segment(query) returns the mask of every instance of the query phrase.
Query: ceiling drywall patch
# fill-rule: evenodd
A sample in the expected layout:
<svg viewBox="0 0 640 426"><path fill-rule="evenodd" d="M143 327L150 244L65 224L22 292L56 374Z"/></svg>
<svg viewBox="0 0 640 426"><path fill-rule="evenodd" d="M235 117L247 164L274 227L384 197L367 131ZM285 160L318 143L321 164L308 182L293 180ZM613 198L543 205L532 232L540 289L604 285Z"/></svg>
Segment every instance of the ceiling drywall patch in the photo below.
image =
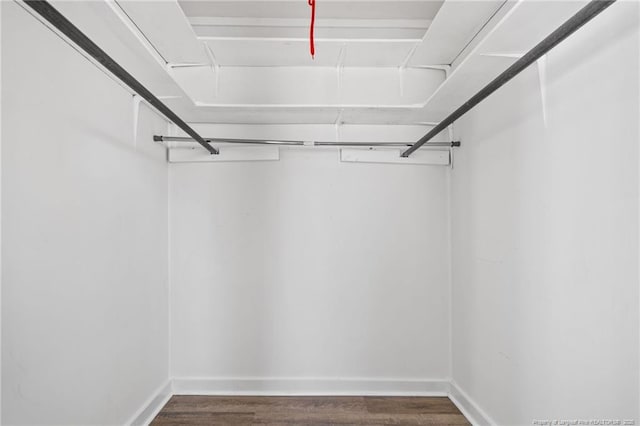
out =
<svg viewBox="0 0 640 426"><path fill-rule="evenodd" d="M407 65L415 53L416 50L420 44L424 41L424 36L423 38L420 42L416 42L412 48L410 50L400 66L401 70L407 67Z"/></svg>
<svg viewBox="0 0 640 426"><path fill-rule="evenodd" d="M344 74L344 64L346 53L347 45L342 43L338 56L336 67L336 71L338 94L338 98L339 102L342 102L342 89Z"/></svg>
<svg viewBox="0 0 640 426"><path fill-rule="evenodd" d="M337 142L341 142L341 127L343 123L342 118L344 110L345 109L340 109L340 110L337 116L334 124L335 130L335 137Z"/></svg>
<svg viewBox="0 0 640 426"><path fill-rule="evenodd" d="M215 81L214 88L214 98L217 98L219 91L219 82L220 68L215 56L211 48L207 43L203 43L207 55L210 61L211 69L214 74Z"/></svg>
<svg viewBox="0 0 640 426"><path fill-rule="evenodd" d="M547 63L546 59L547 55L544 55L536 61L538 73L539 81L540 94L541 98L542 112L543 122L546 129L547 125L547 105L546 101L547 97L546 94L546 90L547 72L546 74L547 67Z"/></svg>
<svg viewBox="0 0 640 426"><path fill-rule="evenodd" d="M119 1L118 5L134 23L142 35L164 59L168 63L201 63L206 61L206 57L190 24L181 9L177 1L161 1L155 2L133 1Z"/></svg>
<svg viewBox="0 0 640 426"><path fill-rule="evenodd" d="M505 0L489 0L485 1L445 1L440 9L415 50L411 55L407 65L414 66L440 64L452 64L457 57L468 47L471 42L504 4Z"/></svg>
<svg viewBox="0 0 640 426"><path fill-rule="evenodd" d="M133 107L133 141L134 149L137 149L137 138L138 122L139 116L140 104L143 98L135 93L132 97Z"/></svg>

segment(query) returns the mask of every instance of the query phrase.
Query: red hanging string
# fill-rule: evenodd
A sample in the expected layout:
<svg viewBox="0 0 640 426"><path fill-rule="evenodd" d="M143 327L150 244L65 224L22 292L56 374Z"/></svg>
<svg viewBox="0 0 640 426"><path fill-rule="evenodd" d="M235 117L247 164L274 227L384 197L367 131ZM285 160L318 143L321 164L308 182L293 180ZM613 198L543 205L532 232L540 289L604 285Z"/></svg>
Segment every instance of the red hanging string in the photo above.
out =
<svg viewBox="0 0 640 426"><path fill-rule="evenodd" d="M308 0L308 5L311 6L312 10L311 14L310 35L310 51L312 58L313 59L314 59L315 53L314 32L315 20L315 0Z"/></svg>

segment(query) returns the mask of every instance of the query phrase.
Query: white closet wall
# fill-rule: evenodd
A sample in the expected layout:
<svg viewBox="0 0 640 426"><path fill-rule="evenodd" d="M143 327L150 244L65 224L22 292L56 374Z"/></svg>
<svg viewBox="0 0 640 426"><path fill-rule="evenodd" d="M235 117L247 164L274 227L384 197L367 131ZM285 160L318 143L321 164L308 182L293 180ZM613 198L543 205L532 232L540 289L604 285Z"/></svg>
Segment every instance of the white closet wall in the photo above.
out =
<svg viewBox="0 0 640 426"><path fill-rule="evenodd" d="M537 69L534 65L455 124L463 146L456 153L452 176L453 282L453 380L497 424L529 424L536 419L638 419L638 156L639 76L638 3L618 2L553 50L547 57L545 124Z"/></svg>
<svg viewBox="0 0 640 426"><path fill-rule="evenodd" d="M125 424L168 379L167 167L163 148L149 142L153 134L166 130L166 123L143 105L140 110L137 147L134 143L132 96L14 2L2 2L2 396L2 424Z"/></svg>
<svg viewBox="0 0 640 426"><path fill-rule="evenodd" d="M620 0L455 123L454 167L341 162L336 148L281 147L278 161L169 163L164 145L152 141L152 136L174 134L165 121L142 103L136 125L132 94L14 2L2 2L2 156L1 160L2 296L2 424L125 424L147 419L169 393L334 394L448 394L477 422L516 425L548 420L640 419L640 271L640 105L640 4ZM415 141L427 131L422 107L395 106L427 96L445 76L442 70L366 70L348 65L344 75L359 96L339 99L341 66L317 70L334 86L316 107L275 107L309 94L282 77L283 68L224 69L220 92L230 105L196 106L169 75L176 74L186 90L210 96L190 73L208 75L202 80L214 87L214 66L168 68L124 12L126 2L54 2L58 8L205 137L300 139L311 141ZM501 68L520 52L494 50L489 49L448 80L430 106L440 108L485 76L486 69ZM258 72L279 77L282 87L261 82L262 96L253 97L240 77ZM479 35L498 34L494 42L518 40L504 35L530 15L522 14L500 33L487 26ZM346 99L356 101L363 95L364 107L341 109ZM262 107L240 106L239 101L268 103Z"/></svg>
<svg viewBox="0 0 640 426"><path fill-rule="evenodd" d="M172 369L178 392L256 390L289 392L394 391L424 391L445 389L438 382L449 377L449 320L448 167L340 163L338 150L283 149L278 162L170 164L171 291Z"/></svg>

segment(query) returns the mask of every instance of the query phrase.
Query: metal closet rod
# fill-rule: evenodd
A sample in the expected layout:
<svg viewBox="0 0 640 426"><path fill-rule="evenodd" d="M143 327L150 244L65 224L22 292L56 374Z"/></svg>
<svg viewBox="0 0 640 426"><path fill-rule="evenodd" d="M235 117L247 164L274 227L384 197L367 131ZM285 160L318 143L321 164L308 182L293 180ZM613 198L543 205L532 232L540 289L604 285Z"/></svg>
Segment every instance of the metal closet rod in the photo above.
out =
<svg viewBox="0 0 640 426"><path fill-rule="evenodd" d="M414 152L447 127L522 71L592 19L616 1L614 0L593 0L529 51L456 110L437 125L411 147L402 153L402 157L407 157Z"/></svg>
<svg viewBox="0 0 640 426"><path fill-rule="evenodd" d="M53 26L98 62L115 76L148 102L167 118L195 140L212 154L219 154L218 150L211 146L193 129L121 66L103 50L45 0L25 0L24 2Z"/></svg>
<svg viewBox="0 0 640 426"><path fill-rule="evenodd" d="M391 147L398 146L412 146L412 143L394 142L372 142L368 143L346 142L325 142L319 141L307 142L299 140L284 140L270 139L266 140L258 139L245 139L223 138L204 138L205 141L209 143L249 144L260 145L278 145L301 146L307 145L314 146L370 146L375 147L379 146L383 147L387 146ZM153 140L157 142L194 142L193 138L187 137L153 135ZM460 141L453 141L451 142L432 142L427 145L431 146L460 147Z"/></svg>

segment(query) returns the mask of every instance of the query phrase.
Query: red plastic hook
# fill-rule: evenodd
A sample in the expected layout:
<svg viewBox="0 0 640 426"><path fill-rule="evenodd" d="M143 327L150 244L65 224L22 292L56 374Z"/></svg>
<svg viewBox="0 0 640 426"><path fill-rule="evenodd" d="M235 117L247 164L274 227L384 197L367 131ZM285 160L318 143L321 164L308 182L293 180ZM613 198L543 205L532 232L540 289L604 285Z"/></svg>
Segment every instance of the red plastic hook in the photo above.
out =
<svg viewBox="0 0 640 426"><path fill-rule="evenodd" d="M314 32L315 20L315 0L308 0L308 5L311 6L312 10L311 14L310 35L310 51L312 58L313 59L314 59L315 53Z"/></svg>

